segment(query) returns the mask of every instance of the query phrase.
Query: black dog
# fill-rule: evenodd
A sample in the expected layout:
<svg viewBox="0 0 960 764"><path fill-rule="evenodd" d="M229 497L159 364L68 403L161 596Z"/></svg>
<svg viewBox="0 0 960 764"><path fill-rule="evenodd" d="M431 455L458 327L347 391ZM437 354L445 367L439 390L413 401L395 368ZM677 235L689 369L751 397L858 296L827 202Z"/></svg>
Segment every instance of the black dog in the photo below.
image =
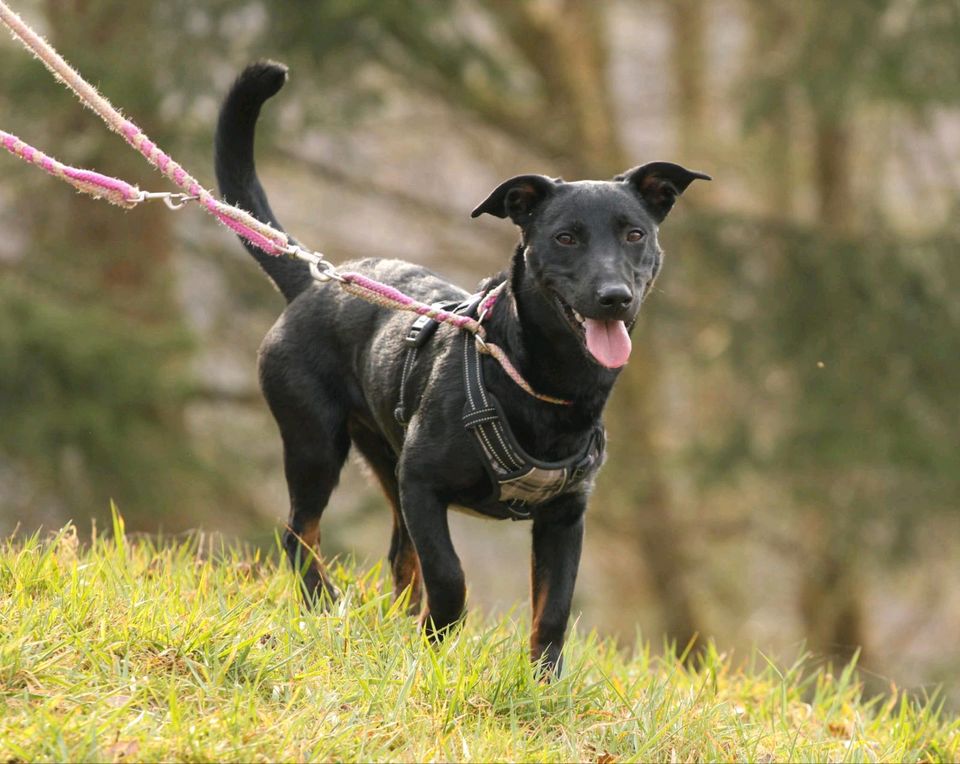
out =
<svg viewBox="0 0 960 764"><path fill-rule="evenodd" d="M343 292L335 283L315 283L303 261L269 256L250 244L245 245L290 303L264 340L259 357L260 384L282 435L291 509L284 543L308 602L337 596L316 554L320 520L352 442L375 472L393 509L394 524L389 556L397 594L409 587L412 607L419 607L422 585L428 601L420 622L436 638L464 615L464 575L448 531L447 512L450 504L492 516L532 519L532 658L551 670L558 668L579 561L587 500L603 451L601 414L614 382L631 351L629 332L662 264L656 228L691 181L709 176L659 161L638 167L610 181L565 182L538 175L523 175L504 182L472 213L511 219L522 231L508 271L485 282L484 291L507 282L485 322L487 341L499 345L536 392L568 400L569 406L538 400L520 388L494 359L477 353L472 335L446 324L411 328L412 314L383 309ZM286 67L268 62L251 65L238 77L221 110L216 133L216 171L223 197L279 228L256 175L253 157L254 129L262 104L285 84ZM426 303L459 303L469 296L422 267L399 261L367 259L340 266L390 285Z"/></svg>

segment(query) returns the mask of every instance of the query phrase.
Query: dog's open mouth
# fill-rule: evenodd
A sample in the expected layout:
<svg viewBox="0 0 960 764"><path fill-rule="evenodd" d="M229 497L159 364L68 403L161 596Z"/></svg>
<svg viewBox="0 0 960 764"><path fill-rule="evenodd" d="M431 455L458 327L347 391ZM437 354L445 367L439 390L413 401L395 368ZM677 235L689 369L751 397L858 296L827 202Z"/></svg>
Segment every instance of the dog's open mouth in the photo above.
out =
<svg viewBox="0 0 960 764"><path fill-rule="evenodd" d="M604 367L613 369L622 367L627 363L632 349L632 344L625 322L620 320L604 320L584 317L557 294L555 298L563 314L593 359Z"/></svg>

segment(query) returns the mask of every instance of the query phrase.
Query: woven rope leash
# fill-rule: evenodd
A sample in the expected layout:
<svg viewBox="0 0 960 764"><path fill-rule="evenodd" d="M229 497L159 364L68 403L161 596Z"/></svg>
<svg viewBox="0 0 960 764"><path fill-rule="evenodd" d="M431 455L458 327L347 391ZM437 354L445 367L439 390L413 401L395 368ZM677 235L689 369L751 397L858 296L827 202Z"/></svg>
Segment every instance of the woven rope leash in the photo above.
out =
<svg viewBox="0 0 960 764"><path fill-rule="evenodd" d="M473 333L478 337L480 351L495 358L514 382L532 396L543 401L560 405L568 405L569 401L538 393L526 381L499 346L485 341L485 331L480 321L469 317L451 313L413 299L392 287L353 272L327 275L338 280L343 290L366 301L391 309L413 312ZM16 156L43 169L53 176L63 180L83 192L125 208L131 208L150 197L163 197L172 208L183 202L172 202L170 197L185 195L149 194L122 180L91 171L65 165L27 144L12 134L0 131L0 145ZM481 303L479 315L486 315L495 305L504 284L491 291Z"/></svg>
<svg viewBox="0 0 960 764"><path fill-rule="evenodd" d="M0 143L6 150L24 160L41 168L51 175L65 181L80 191L108 201L113 204L130 209L142 200L142 193L137 187L123 181L91 171L65 165L31 146L13 135L0 130Z"/></svg>
<svg viewBox="0 0 960 764"><path fill-rule="evenodd" d="M353 272L340 272L340 286L344 290L369 302L393 309L411 311L451 325L474 334L480 352L491 356L499 363L510 379L530 395L539 400L557 405L571 405L572 401L536 392L511 362L505 352L498 345L486 341L486 333L482 323L483 319L493 308L506 286L505 281L488 293L479 306L477 319L449 312L415 300L394 288Z"/></svg>
<svg viewBox="0 0 960 764"><path fill-rule="evenodd" d="M512 380L533 397L553 404L568 405L572 402L535 392L498 346L483 341L485 333L480 321L439 310L405 295L398 290L355 273L341 274L320 254L302 248L286 235L242 210L217 199L171 157L160 149L136 124L126 118L114 107L4 2L0 0L0 19L10 30L15 38L41 61L54 77L75 93L83 104L92 110L153 166L185 192L177 203L172 203L173 195L166 193L149 194L119 179L62 164L10 134L0 131L0 142L10 153L45 170L83 192L126 208L132 207L148 198L161 196L173 210L186 200L196 200L224 225L269 255L292 255L308 262L313 277L319 281L336 280L349 293L381 306L426 315L475 334L480 351L495 357ZM480 314L481 318L494 304L500 291L494 290L484 301Z"/></svg>
<svg viewBox="0 0 960 764"><path fill-rule="evenodd" d="M83 104L95 112L111 129L119 134L152 165L189 195L197 197L199 202L222 223L269 254L290 254L294 246L286 235L259 221L249 214L218 200L167 154L158 148L139 127L126 118L73 68L39 35L24 22L4 1L0 0L0 18L18 40L39 59L53 75L75 93Z"/></svg>
<svg viewBox="0 0 960 764"><path fill-rule="evenodd" d="M477 335L484 335L484 329L478 321L472 318L448 312L413 299L393 287L381 283L354 272L341 272L341 289L370 302L389 308L414 312L444 323L448 323Z"/></svg>
<svg viewBox="0 0 960 764"><path fill-rule="evenodd" d="M485 353L496 359L509 377L527 393L537 399L551 404L567 406L572 405L572 401L536 392L513 365L502 349L497 345L486 342L478 337L477 340L479 344L478 348L481 353Z"/></svg>

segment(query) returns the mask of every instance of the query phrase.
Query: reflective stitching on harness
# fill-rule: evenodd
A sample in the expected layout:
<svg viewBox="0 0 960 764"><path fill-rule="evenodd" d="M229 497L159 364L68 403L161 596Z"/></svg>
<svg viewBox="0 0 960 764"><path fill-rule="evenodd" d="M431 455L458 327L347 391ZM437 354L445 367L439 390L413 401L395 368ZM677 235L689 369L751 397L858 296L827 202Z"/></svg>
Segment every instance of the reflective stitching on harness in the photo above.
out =
<svg viewBox="0 0 960 764"><path fill-rule="evenodd" d="M470 416L469 418L465 417L464 422L465 426L472 428L472 427L497 421L498 417L494 414L481 417Z"/></svg>
<svg viewBox="0 0 960 764"><path fill-rule="evenodd" d="M405 355L404 361L401 373L400 388L398 401L398 405L394 413L395 418L400 425L406 427L409 421L407 409L406 390L409 376L416 358L418 349L414 347L408 349Z"/></svg>
<svg viewBox="0 0 960 764"><path fill-rule="evenodd" d="M489 402L486 395L486 390L483 381L481 370L481 360L478 352L475 356L475 362L474 371L479 393L484 406L488 406Z"/></svg>
<svg viewBox="0 0 960 764"><path fill-rule="evenodd" d="M490 428L500 444L510 464L514 470L519 469L523 466L521 459L507 446L504 438L501 423L493 423Z"/></svg>
<svg viewBox="0 0 960 764"><path fill-rule="evenodd" d="M487 442L492 444L494 454L498 459L505 473L509 473L521 468L523 466L516 463L512 458L510 454L505 448L504 441L496 431L495 426L485 426L479 428ZM493 447L497 442L500 447L500 451ZM497 440L494 441L490 440L491 435Z"/></svg>
<svg viewBox="0 0 960 764"><path fill-rule="evenodd" d="M530 519L534 507L550 501L565 493L578 490L581 485L589 485L590 478L602 462L604 437L599 427L590 435L579 454L558 462L540 462L528 456L516 442L496 400L484 386L480 350L476 345L465 344L464 375L467 401L463 418L464 425L474 437L494 485L494 494L488 501L496 502L498 514L505 512L514 519ZM486 408L479 405L481 399L489 404Z"/></svg>
<svg viewBox="0 0 960 764"><path fill-rule="evenodd" d="M469 335L463 334L463 349L464 367L465 369L469 368L469 356L468 349ZM466 391L470 408L474 410L475 404L473 398L471 386L468 384L466 387Z"/></svg>
<svg viewBox="0 0 960 764"><path fill-rule="evenodd" d="M495 472L503 472L505 473L509 471L499 458L497 456L495 450L484 432L478 428L475 432L485 448L493 468Z"/></svg>
<svg viewBox="0 0 960 764"><path fill-rule="evenodd" d="M504 472L508 473L523 468L523 462L508 445L498 421L500 417L495 414L485 421L490 423L489 429L486 423L481 423L473 429L483 440L492 457L498 460ZM477 384L477 390L485 409L490 407L482 379L479 354L471 355L469 351L469 343L472 338L464 336L464 359L468 375L471 369ZM470 405L473 409L476 404L471 386L467 385L467 394ZM491 435L500 447L499 452L491 440Z"/></svg>

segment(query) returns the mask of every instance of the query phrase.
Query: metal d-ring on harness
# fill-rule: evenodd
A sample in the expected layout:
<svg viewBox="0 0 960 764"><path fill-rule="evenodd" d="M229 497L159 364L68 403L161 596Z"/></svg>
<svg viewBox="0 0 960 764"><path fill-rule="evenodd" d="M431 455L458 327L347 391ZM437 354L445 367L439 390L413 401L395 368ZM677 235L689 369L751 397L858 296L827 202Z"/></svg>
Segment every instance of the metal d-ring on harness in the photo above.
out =
<svg viewBox="0 0 960 764"><path fill-rule="evenodd" d="M462 337L464 384L466 401L462 420L465 428L471 433L493 487L491 494L477 507L484 514L517 520L531 519L533 506L585 487L593 479L603 460L605 445L605 433L601 424L596 427L579 452L566 459L556 462L544 462L531 456L519 445L497 400L485 387L480 359L482 338L464 333ZM405 338L406 350L395 417L404 427L408 422L410 400L409 379L419 349L432 337L438 326L436 321L427 316L420 316L410 327ZM432 306L463 316L473 316L481 305L486 305L487 293L481 292L465 298L461 303L439 303ZM477 320L481 322L484 316L482 311Z"/></svg>

